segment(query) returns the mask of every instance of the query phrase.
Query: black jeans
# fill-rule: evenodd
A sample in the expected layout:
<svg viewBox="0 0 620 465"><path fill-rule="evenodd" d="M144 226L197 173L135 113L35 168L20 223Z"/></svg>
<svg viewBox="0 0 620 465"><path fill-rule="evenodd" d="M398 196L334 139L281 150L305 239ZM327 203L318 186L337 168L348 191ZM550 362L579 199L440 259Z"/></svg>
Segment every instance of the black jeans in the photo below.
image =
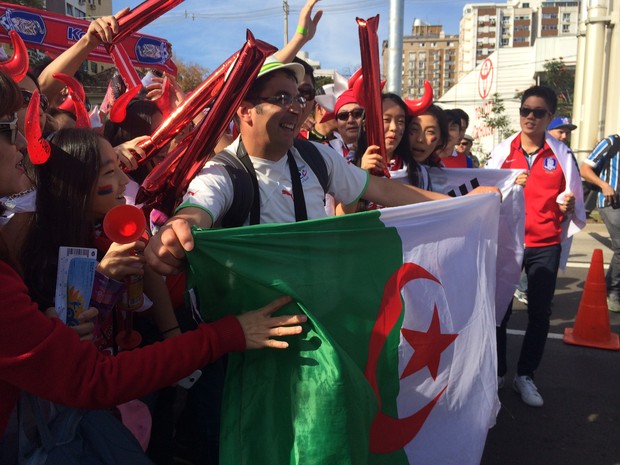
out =
<svg viewBox="0 0 620 465"><path fill-rule="evenodd" d="M517 375L521 376L526 375L532 377L539 365L543 355L550 324L551 304L555 290L561 252L561 244L549 246L525 249L523 265L527 276L528 286L527 294L528 300L528 324L523 341L517 368ZM512 300L500 326L496 328L498 361L498 376L504 376L507 370L506 345L506 330L508 321L512 312Z"/></svg>

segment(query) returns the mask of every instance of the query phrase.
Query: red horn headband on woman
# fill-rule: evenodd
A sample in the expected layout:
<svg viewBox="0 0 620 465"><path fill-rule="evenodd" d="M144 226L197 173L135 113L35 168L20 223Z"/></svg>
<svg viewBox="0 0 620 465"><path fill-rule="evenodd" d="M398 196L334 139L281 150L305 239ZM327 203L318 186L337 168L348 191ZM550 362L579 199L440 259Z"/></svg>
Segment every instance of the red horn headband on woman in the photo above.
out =
<svg viewBox="0 0 620 465"><path fill-rule="evenodd" d="M425 90L423 96L418 99L414 100L404 100L408 108L410 116L417 116L422 114L432 105L433 101L433 90L431 84L425 80L424 83Z"/></svg>
<svg viewBox="0 0 620 465"><path fill-rule="evenodd" d="M33 164L43 164L48 160L51 152L51 147L48 141L42 137L42 131L39 116L40 94L37 88L33 93L26 112L25 127L25 133L28 144L28 152L30 159Z"/></svg>
<svg viewBox="0 0 620 465"><path fill-rule="evenodd" d="M84 103L85 97L85 92L82 86L75 78L62 73L53 73L53 78L63 82L67 87L69 95L65 101L58 107L61 109L74 112L76 119L76 128L90 128L91 126L90 119Z"/></svg>
<svg viewBox="0 0 620 465"><path fill-rule="evenodd" d="M20 35L16 31L12 30L9 33L14 51L14 53L12 57L5 61L0 63L0 70L12 78L16 82L21 81L27 74L29 63L28 55L26 46Z"/></svg>

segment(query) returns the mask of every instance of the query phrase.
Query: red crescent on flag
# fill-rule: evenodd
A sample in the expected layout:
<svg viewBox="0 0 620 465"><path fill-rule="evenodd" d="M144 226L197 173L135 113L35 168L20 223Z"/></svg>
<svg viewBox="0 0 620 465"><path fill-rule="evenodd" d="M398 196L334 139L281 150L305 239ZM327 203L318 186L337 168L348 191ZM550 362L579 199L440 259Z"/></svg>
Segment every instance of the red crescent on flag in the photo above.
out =
<svg viewBox="0 0 620 465"><path fill-rule="evenodd" d="M388 336L398 321L403 310L401 291L408 282L417 279L428 279L441 285L440 281L425 269L418 265L411 263L404 263L390 278L385 286L379 314L372 330L369 346L369 353L365 371L365 376L370 384L378 400L379 410L373 421L370 432L370 443L369 448L372 453L388 453L405 447L418 433L437 402L444 392L447 386L430 402L424 407L413 415L403 418L395 418L388 416L381 411L381 399L377 381L377 367L380 354L387 340Z"/></svg>

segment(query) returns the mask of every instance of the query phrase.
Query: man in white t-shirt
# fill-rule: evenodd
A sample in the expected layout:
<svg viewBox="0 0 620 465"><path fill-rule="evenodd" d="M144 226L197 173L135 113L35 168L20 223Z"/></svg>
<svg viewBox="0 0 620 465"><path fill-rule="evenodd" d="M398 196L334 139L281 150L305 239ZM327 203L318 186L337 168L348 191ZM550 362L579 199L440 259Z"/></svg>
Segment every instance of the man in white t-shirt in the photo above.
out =
<svg viewBox="0 0 620 465"><path fill-rule="evenodd" d="M291 174L291 157L297 165L308 219L324 217L324 191L318 179L293 145L294 138L298 134L305 101L298 91L297 84L303 78L304 68L296 63L282 64L270 56L265 62L258 76L236 113L241 137L226 149L229 153L238 152L239 146L243 145L241 152L247 153L256 172L260 201L260 223L279 223L296 221L295 207ZM209 162L191 183L183 202L175 214L150 241L145 251L146 260L158 272L165 275L176 272L183 267L186 251L193 249L192 225L210 229L232 206L233 194L232 182L224 166ZM350 205L362 197L382 205L393 206L447 198L442 194L427 191L383 178L368 175L366 171L352 165L327 146L315 144L327 167L328 175L328 191L339 202ZM495 187L480 187L474 193L499 192Z"/></svg>

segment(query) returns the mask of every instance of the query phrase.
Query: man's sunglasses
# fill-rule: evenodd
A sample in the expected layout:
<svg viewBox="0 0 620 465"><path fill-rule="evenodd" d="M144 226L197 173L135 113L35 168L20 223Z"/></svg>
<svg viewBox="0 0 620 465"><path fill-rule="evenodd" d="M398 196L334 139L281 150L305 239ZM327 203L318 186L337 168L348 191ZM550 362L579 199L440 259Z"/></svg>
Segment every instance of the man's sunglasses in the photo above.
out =
<svg viewBox="0 0 620 465"><path fill-rule="evenodd" d="M25 106L27 106L30 102L32 98L33 93L29 91L25 90L22 89L21 92L23 101ZM40 106L42 111L45 112L48 110L49 106L49 101L47 97L43 94L40 94Z"/></svg>
<svg viewBox="0 0 620 465"><path fill-rule="evenodd" d="M354 119L357 119L362 118L364 114L364 110L362 109L357 109L349 111L345 111L337 113L336 118L340 121L347 121L351 115Z"/></svg>
<svg viewBox="0 0 620 465"><path fill-rule="evenodd" d="M300 107L305 108L306 104L306 98L302 95L293 96L287 93L282 93L276 96L268 97L257 97L256 100L269 103L278 105L284 107L292 107L293 102L297 102L300 106Z"/></svg>
<svg viewBox="0 0 620 465"><path fill-rule="evenodd" d="M521 117L528 117L532 112L536 119L541 119L546 116L550 114L548 110L544 109L534 109L530 108L522 107L519 110L519 112Z"/></svg>
<svg viewBox="0 0 620 465"><path fill-rule="evenodd" d="M0 132L5 132L10 133L10 143L15 146L18 129L18 124L17 126L18 119L17 114L14 114L14 119L11 121L0 121Z"/></svg>
<svg viewBox="0 0 620 465"><path fill-rule="evenodd" d="M299 87L298 90L300 94L301 95L305 98L306 102L314 101L316 95L316 91L314 87L308 85L304 85Z"/></svg>

